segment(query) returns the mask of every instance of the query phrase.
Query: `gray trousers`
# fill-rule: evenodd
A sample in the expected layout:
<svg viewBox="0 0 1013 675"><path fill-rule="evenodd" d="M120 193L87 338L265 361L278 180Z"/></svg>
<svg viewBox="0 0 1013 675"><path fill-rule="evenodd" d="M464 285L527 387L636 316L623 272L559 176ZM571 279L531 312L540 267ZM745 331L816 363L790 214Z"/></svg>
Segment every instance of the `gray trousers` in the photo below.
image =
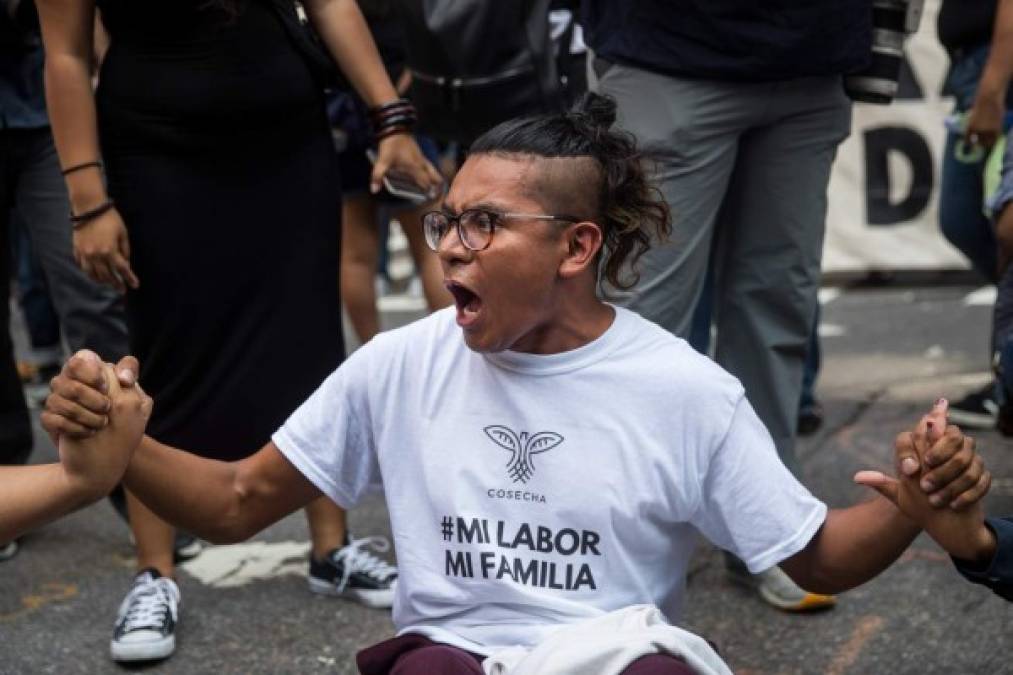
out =
<svg viewBox="0 0 1013 675"><path fill-rule="evenodd" d="M829 176L838 145L849 134L851 106L837 76L773 82L724 82L676 78L618 64L598 68L597 90L618 100L618 125L634 134L643 149L655 157L654 178L673 213L673 234L668 242L657 246L640 260L641 281L630 291L602 288L604 298L632 309L682 338L688 337L695 307L701 294L713 246L715 282L716 361L742 382L748 398L772 436L783 462L797 474L794 444L804 360L817 302Z"/></svg>
<svg viewBox="0 0 1013 675"><path fill-rule="evenodd" d="M44 129L16 129L0 131L0 255L3 259L0 269L0 323L3 335L0 339L0 464L24 462L30 444L30 428L26 439L27 414L19 382L14 367L8 327L9 267L8 216L14 210L26 227L39 260L68 346L73 351L84 348L93 349L105 359L115 361L128 353L127 332L122 299L113 291L90 280L78 267L73 256L72 231L68 220L69 204L50 130Z"/></svg>

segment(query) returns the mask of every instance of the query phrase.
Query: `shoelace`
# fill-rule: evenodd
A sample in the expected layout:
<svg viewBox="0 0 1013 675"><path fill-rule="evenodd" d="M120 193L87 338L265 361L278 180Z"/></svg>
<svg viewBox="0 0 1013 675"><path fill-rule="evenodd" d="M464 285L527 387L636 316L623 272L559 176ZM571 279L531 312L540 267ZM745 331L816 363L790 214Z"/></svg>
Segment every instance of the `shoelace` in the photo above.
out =
<svg viewBox="0 0 1013 675"><path fill-rule="evenodd" d="M342 573L341 577L337 584L337 591L343 591L353 573L359 572L378 580L383 581L397 574L397 568L389 564L364 548L368 545L381 554L390 550L390 543L385 537L374 536L360 539L352 540L350 544L335 551L331 559L336 563L341 563Z"/></svg>
<svg viewBox="0 0 1013 675"><path fill-rule="evenodd" d="M171 613L172 599L164 584L155 581L143 585L131 591L128 608L123 622L123 633L144 628L161 628L165 620L165 615Z"/></svg>

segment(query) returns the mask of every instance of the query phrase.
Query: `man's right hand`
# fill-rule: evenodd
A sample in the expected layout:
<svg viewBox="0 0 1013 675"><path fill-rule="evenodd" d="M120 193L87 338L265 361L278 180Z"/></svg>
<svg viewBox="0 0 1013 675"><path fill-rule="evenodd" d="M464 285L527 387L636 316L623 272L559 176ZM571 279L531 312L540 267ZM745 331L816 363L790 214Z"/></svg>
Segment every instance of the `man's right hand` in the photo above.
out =
<svg viewBox="0 0 1013 675"><path fill-rule="evenodd" d="M973 440L965 437L957 427L947 424L945 402L923 418L913 431L900 434L895 442L896 479L875 471L862 471L855 475L856 482L872 488L895 503L906 516L923 528L942 548L955 557L976 562L991 558L995 545L994 536L985 524L983 508L980 499L988 489L990 478L986 470L976 485L967 490L954 502L932 503L924 485L918 484L930 479L929 463L926 458L933 453L951 454L954 448L973 448ZM980 457L975 453L973 462L981 462Z"/></svg>
<svg viewBox="0 0 1013 675"><path fill-rule="evenodd" d="M43 427L49 433L54 445L59 445L60 437L65 436L72 438L87 438L109 425L109 414L113 405L103 363L96 353L87 350L81 350L72 356L64 366L60 374L51 380L51 393L47 399L45 409L39 417ZM137 380L139 368L137 360L130 355L120 360L115 367L116 379L123 388L133 387Z"/></svg>
<svg viewBox="0 0 1013 675"><path fill-rule="evenodd" d="M101 429L85 438L76 438L66 434L59 438L58 444L60 457L67 478L77 491L92 498L106 494L120 481L141 439L152 408L152 401L136 383L128 388L121 387L113 368L106 364L100 364L106 392L111 402L106 425Z"/></svg>

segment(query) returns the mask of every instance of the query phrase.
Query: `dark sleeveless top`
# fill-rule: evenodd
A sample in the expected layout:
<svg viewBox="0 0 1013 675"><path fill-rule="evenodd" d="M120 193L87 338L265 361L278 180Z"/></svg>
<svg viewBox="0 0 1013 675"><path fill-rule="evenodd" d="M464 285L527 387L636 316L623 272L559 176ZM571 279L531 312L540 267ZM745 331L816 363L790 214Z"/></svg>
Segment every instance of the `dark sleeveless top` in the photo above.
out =
<svg viewBox="0 0 1013 675"><path fill-rule="evenodd" d="M338 287L340 189L336 158L321 95L307 66L268 2L240 1L234 17L204 0L99 0L111 40L96 95L99 128L110 193L128 228L132 265L142 285L126 297L132 351L141 360L141 382L156 401L147 431L157 440L210 457L233 460L254 453L343 358Z"/></svg>

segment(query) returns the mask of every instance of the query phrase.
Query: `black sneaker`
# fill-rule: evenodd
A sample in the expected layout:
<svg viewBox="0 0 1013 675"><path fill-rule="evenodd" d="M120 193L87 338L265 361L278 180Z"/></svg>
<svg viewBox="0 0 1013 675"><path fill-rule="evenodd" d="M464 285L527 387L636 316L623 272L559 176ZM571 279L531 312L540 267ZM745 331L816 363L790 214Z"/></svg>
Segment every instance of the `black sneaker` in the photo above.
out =
<svg viewBox="0 0 1013 675"><path fill-rule="evenodd" d="M995 396L995 383L991 382L979 390L970 393L958 401L950 403L948 415L950 421L954 424L966 429L976 429L991 430L996 428L999 406Z"/></svg>
<svg viewBox="0 0 1013 675"><path fill-rule="evenodd" d="M393 603L397 577L397 569L363 547L368 545L381 554L390 550L390 543L384 537L369 537L351 541L344 546L333 550L320 562L311 555L308 581L310 590L315 593L341 597L355 601L372 608L390 608Z"/></svg>
<svg viewBox="0 0 1013 675"><path fill-rule="evenodd" d="M198 539L189 533L177 531L175 536L174 545L174 563L177 564L191 560L197 557L204 550L204 544Z"/></svg>
<svg viewBox="0 0 1013 675"><path fill-rule="evenodd" d="M819 430L822 426L824 418L824 411L822 406L817 400L811 403L800 407L797 424L797 431L799 435L806 436L813 434Z"/></svg>
<svg viewBox="0 0 1013 675"><path fill-rule="evenodd" d="M0 543L0 562L9 560L15 556L19 550L19 546L16 540L5 543Z"/></svg>
<svg viewBox="0 0 1013 675"><path fill-rule="evenodd" d="M175 630L178 620L181 593L173 580L162 576L155 569L146 569L138 574L131 589L120 606L110 647L112 658L120 662L143 661L166 658L175 650Z"/></svg>

